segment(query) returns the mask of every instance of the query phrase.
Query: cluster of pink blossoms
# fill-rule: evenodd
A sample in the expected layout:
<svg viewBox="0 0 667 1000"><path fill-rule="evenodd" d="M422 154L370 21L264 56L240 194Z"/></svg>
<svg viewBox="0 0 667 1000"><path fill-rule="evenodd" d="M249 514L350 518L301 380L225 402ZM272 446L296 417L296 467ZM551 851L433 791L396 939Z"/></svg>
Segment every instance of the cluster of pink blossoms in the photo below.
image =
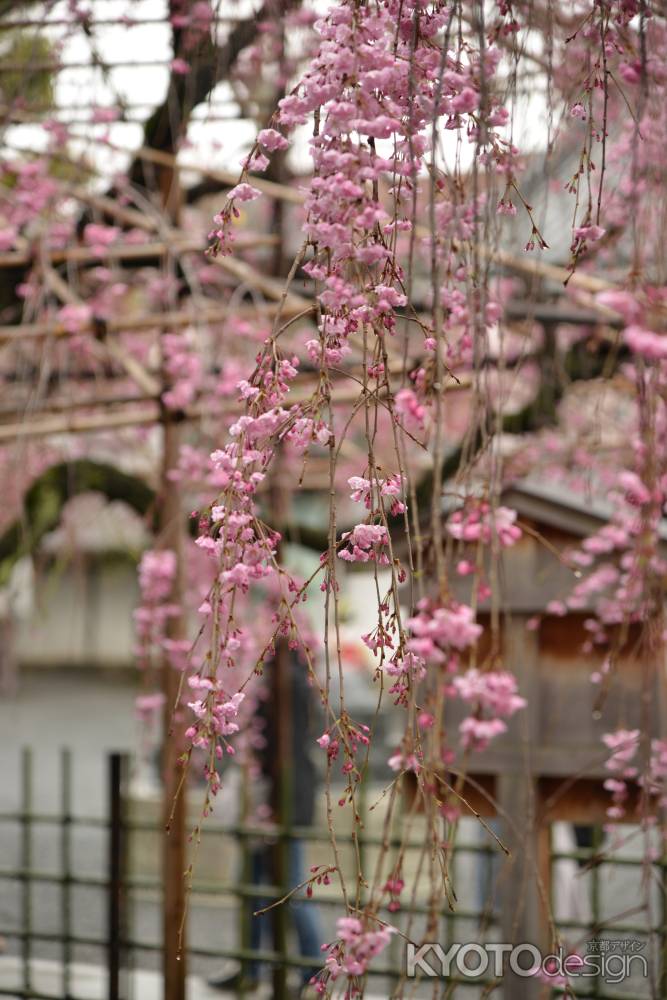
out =
<svg viewBox="0 0 667 1000"><path fill-rule="evenodd" d="M436 605L424 599L418 606L418 614L407 621L410 632L405 652L397 652L385 666L385 671L395 679L390 691L398 704L407 705L410 687L425 678L429 664L443 665L447 674L455 674L460 665L460 653L475 644L483 629L474 620L472 608L462 604ZM525 699L518 695L515 676L508 671L482 671L473 667L463 674L457 674L447 688L448 693L459 697L475 709L459 724L463 749L484 750L492 739L508 729L504 720L526 705ZM419 771L421 765L419 755L410 750L401 749L389 760L391 769ZM422 711L418 719L419 729L429 729L435 720L430 713Z"/></svg>
<svg viewBox="0 0 667 1000"><path fill-rule="evenodd" d="M188 678L188 685L200 696L187 704L195 717L195 723L187 728L185 736L192 746L205 750L213 746L217 759L221 759L223 755L222 744L228 754L232 755L236 752L227 738L239 732L240 725L237 721L241 705L245 697L244 692L237 692L231 696L226 693L221 682L194 675ZM216 771L207 767L207 775L211 794L215 795L219 787L219 777Z"/></svg>
<svg viewBox="0 0 667 1000"><path fill-rule="evenodd" d="M84 242L90 247L91 251L95 256L104 257L109 247L119 240L122 231L117 227L91 223L85 226L83 233Z"/></svg>
<svg viewBox="0 0 667 1000"><path fill-rule="evenodd" d="M388 675L397 678L390 689L389 693L396 696L396 703L406 703L409 681L417 682L423 679L426 674L426 666L423 658L408 650L403 653L396 654L385 664L385 670Z"/></svg>
<svg viewBox="0 0 667 1000"><path fill-rule="evenodd" d="M596 616L585 623L593 642L602 644L608 641L609 628L625 622L645 622L655 610L653 599L655 589L651 582L661 579L667 572L667 562L660 550L660 522L667 493L664 482L650 490L637 471L625 470L617 478L620 489L612 521L584 541L579 550L570 555L577 566L588 569L585 577L577 583L564 602L571 610L591 609ZM640 463L644 451L637 440ZM602 555L614 556L604 561L595 560ZM658 422L667 426L667 422L658 416Z"/></svg>
<svg viewBox="0 0 667 1000"><path fill-rule="evenodd" d="M394 404L394 410L405 430L412 433L418 433L425 431L427 420L427 411L424 403L420 401L415 391L410 388L402 388L396 394Z"/></svg>
<svg viewBox="0 0 667 1000"><path fill-rule="evenodd" d="M646 289L643 299L629 291L614 289L599 293L597 299L602 305L612 309L621 316L626 325L623 334L623 340L633 354L650 361L657 362L667 360L667 337L665 333L651 328L651 316L665 307L665 298L664 289Z"/></svg>
<svg viewBox="0 0 667 1000"><path fill-rule="evenodd" d="M438 664L447 664L449 669L455 669L459 659L454 655L474 644L482 633L482 626L474 621L474 613L470 606L452 601L446 605L435 604L426 598L417 604L417 614L409 619L407 624L412 633L407 643L409 651L428 662Z"/></svg>
<svg viewBox="0 0 667 1000"><path fill-rule="evenodd" d="M385 550L389 540L387 529L383 525L373 524L358 524L351 531L342 533L342 539L347 544L338 552L339 558L351 562L365 562L374 561L381 565L389 565L389 556Z"/></svg>
<svg viewBox="0 0 667 1000"><path fill-rule="evenodd" d="M410 689L426 676L427 664L444 665L447 672L452 673L458 669L460 652L476 642L483 629L474 620L473 612L469 606L452 602L448 606L437 605L425 598L417 605L417 614L406 622L411 632L404 645L384 664L384 671L394 679L388 693L395 698L395 704L407 707ZM420 765L418 758L410 751L406 754L401 751L390 759L389 766L396 771L402 768L417 771ZM375 651L386 646L393 648L391 637L384 632L376 634L372 641L370 636L363 637L367 645Z"/></svg>
<svg viewBox="0 0 667 1000"><path fill-rule="evenodd" d="M297 583L277 567L276 554L280 535L263 524L256 514L256 496L274 456L276 439L291 442L292 447L305 446L318 431L314 423L304 427L298 406L288 410L282 406L297 371L296 361L260 353L252 379L238 381L238 392L247 409L231 427L229 444L211 454L206 470L207 481L216 487L218 494L214 503L200 515L200 532L195 544L211 561L215 582L199 609L216 635L213 665L206 661L195 681L203 685L199 699L189 705L196 718L188 734L193 744L203 748L216 744L216 753L220 753L220 742L238 726L237 715L241 702L240 692L230 693L228 670L237 665L243 644L243 636L236 620L239 613L239 595L247 593L253 585L275 586L277 602L285 607L288 595L294 605L301 599ZM284 635L292 641L293 616L283 613L272 620L275 635ZM270 641L265 652L270 653Z"/></svg>
<svg viewBox="0 0 667 1000"><path fill-rule="evenodd" d="M167 656L172 666L178 669L185 669L190 643L167 638L166 631L168 620L180 613L180 608L170 600L176 569L176 557L173 551L165 549L145 551L139 565L138 575L140 591L140 605L133 611L137 637L136 652L138 665L145 673L147 683L154 654ZM162 694L150 692L140 695L136 702L137 711L145 716L160 707L163 701Z"/></svg>
<svg viewBox="0 0 667 1000"><path fill-rule="evenodd" d="M161 396L166 407L173 410L185 410L195 399L202 385L203 373L202 359L196 351L187 331L181 333L165 334L162 339L165 369L170 381L170 388Z"/></svg>
<svg viewBox="0 0 667 1000"><path fill-rule="evenodd" d="M657 808L663 810L667 807L667 739L653 739L651 743L651 750L648 773L638 779L639 784L645 789L647 793L656 799Z"/></svg>
<svg viewBox="0 0 667 1000"><path fill-rule="evenodd" d="M626 814L626 805L629 794L629 782L634 782L651 798L650 809L664 809L667 804L667 740L654 738L651 742L649 759L645 772L641 774L633 763L640 745L641 736L640 729L628 730L620 729L602 736L603 742L610 751L610 755L604 766L614 775L604 781L604 788L612 794L612 804L607 810L608 819L615 822L622 821ZM655 822L649 813L648 822Z"/></svg>
<svg viewBox="0 0 667 1000"><path fill-rule="evenodd" d="M471 714L462 721L459 728L464 748L479 751L484 750L493 738L505 732L507 728L504 718L510 717L518 710L525 707L527 703L525 699L517 694L517 686L515 676L507 671L482 671L474 668L468 670L464 675L455 677L452 683L461 699L476 708L476 714Z"/></svg>
<svg viewBox="0 0 667 1000"><path fill-rule="evenodd" d="M139 565L138 576L142 600L153 605L157 605L165 601L169 597L176 571L176 557L173 551L167 549L146 551L143 555Z"/></svg>
<svg viewBox="0 0 667 1000"><path fill-rule="evenodd" d="M364 477L355 476L348 479L348 484L352 490L351 499L357 502L363 502L368 511L373 509L373 489L381 497L390 497L390 515L396 516L405 512L406 506L404 502L400 500L405 488L402 476L397 474L385 479L379 478L372 481Z"/></svg>
<svg viewBox="0 0 667 1000"><path fill-rule="evenodd" d="M385 925L373 930L368 929L357 917L342 917L337 920L336 926L338 941L331 946L325 964L326 971L334 982L342 974L352 977L361 977L367 971L370 961L384 950L390 942L392 934L395 932L393 927Z"/></svg>
<svg viewBox="0 0 667 1000"><path fill-rule="evenodd" d="M466 542L479 542L489 545L495 536L502 547L511 547L523 536L521 530L516 523L517 512L503 506L493 508L489 502L472 500L466 503L463 509L455 511L450 517L447 523L447 530L453 538Z"/></svg>
<svg viewBox="0 0 667 1000"><path fill-rule="evenodd" d="M93 315L91 307L84 303L69 303L58 309L57 318L67 332L71 334L77 334L86 328L91 321Z"/></svg>
<svg viewBox="0 0 667 1000"><path fill-rule="evenodd" d="M638 772L636 767L631 764L638 750L640 738L640 731L620 729L612 733L605 734L602 739L605 745L611 752L605 766L615 776L605 780L604 785L605 789L612 793L613 804L607 810L607 814L610 820L619 821L624 817L626 811L624 804L628 796L628 780L636 780Z"/></svg>
<svg viewBox="0 0 667 1000"><path fill-rule="evenodd" d="M306 233L317 254L304 268L322 287L318 297L323 310L317 352L326 363L335 363L346 350L346 340L366 323L380 336L395 330L395 310L406 305L401 268L396 257L396 236L412 227L408 219L389 213L379 198L377 184L383 177L402 178L409 191L429 149L433 117L446 115L448 128L463 128L469 115L479 114L481 78L488 83L497 63L497 51L486 49L483 66L474 52L465 60L447 56L442 83L438 82L441 54L433 42L449 19L445 3L422 4L391 1L373 9L348 2L335 5L315 27L320 36L319 51L297 89L280 102L279 122L288 128L303 124L312 112L321 112L319 131L310 141L315 173L308 192ZM410 411L410 419L424 425L418 402ZM500 123L499 110L490 107L487 125ZM419 11L419 34L414 41L413 17ZM409 402L404 393L397 401L397 413Z"/></svg>
<svg viewBox="0 0 667 1000"><path fill-rule="evenodd" d="M54 207L60 195L60 187L54 178L49 176L49 160L45 157L41 159L5 161L0 167L0 176L3 182L0 194L0 247L3 252L14 249L20 236L29 234L40 214L54 212ZM67 228L66 235L71 236L71 223Z"/></svg>

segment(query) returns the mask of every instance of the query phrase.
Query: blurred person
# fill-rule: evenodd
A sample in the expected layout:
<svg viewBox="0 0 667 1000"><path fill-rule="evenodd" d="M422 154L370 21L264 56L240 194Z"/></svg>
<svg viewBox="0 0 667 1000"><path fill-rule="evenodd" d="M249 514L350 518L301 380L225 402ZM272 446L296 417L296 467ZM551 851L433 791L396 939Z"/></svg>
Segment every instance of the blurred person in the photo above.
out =
<svg viewBox="0 0 667 1000"><path fill-rule="evenodd" d="M282 806L287 815L282 816L278 797L280 790L278 753L278 724L275 693L276 658L265 665L257 713L261 726L261 744L255 752L259 773L258 780L252 779L251 789L262 801L255 804L256 817L276 821L281 819L284 826L309 827L313 825L316 793L319 783L318 774L311 753L316 733L314 725L316 708L304 661L291 651L286 651L285 664L288 674L290 742L290 758L287 764L287 794ZM318 906L305 900L305 890L301 889L285 905L296 931L300 956L314 960L312 966L299 968L301 979L300 997L317 996L309 981L322 967L321 950L323 934ZM222 990L243 989L251 992L260 984L261 963L255 959L231 966L207 980L210 987ZM264 840L252 843L250 854L250 876L253 885L274 884L275 844L269 834ZM259 895L250 897L244 903L250 923L250 951L260 951L265 940L271 944L273 910L254 917L254 913L272 902ZM309 876L305 859L305 845L301 839L289 838L286 851L287 885L290 889L304 882Z"/></svg>

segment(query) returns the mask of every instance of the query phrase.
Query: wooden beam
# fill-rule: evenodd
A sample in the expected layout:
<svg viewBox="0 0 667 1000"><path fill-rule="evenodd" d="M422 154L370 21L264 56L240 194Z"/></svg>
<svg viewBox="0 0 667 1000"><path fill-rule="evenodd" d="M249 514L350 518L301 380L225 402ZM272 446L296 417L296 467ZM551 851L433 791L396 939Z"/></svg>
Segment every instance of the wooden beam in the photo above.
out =
<svg viewBox="0 0 667 1000"><path fill-rule="evenodd" d="M106 247L103 254L96 254L88 246L77 246L64 249L36 253L28 249L0 254L0 268L16 268L29 265L37 258L46 259L53 265L64 263L95 264L99 265L109 261L129 261L187 253L204 253L206 245L203 241L189 238L177 232L172 241L154 241L142 243L120 243ZM234 244L240 250L274 246L277 238L271 234L240 234Z"/></svg>
<svg viewBox="0 0 667 1000"><path fill-rule="evenodd" d="M116 411L83 415L74 413L70 415L57 414L17 423L5 424L0 425L0 442L8 442L20 439L44 437L72 433L95 433L127 427L145 426L156 423L159 417L157 403L150 408L126 408Z"/></svg>
<svg viewBox="0 0 667 1000"><path fill-rule="evenodd" d="M230 316L241 317L274 316L277 309L277 304L270 302L252 305L242 303L231 308L224 304L209 307L203 306L196 311L180 310L134 316L112 318L106 323L107 330L118 332L133 332L137 333L158 331L162 329L204 325L217 326L224 324ZM46 321L32 324L16 324L0 326L0 344L19 343L28 340L55 337L73 336L73 334L61 324L54 321ZM303 311L300 301L297 308L295 303L287 303L281 312L287 320ZM97 329L93 323L88 323L75 332L77 336L83 333L95 333Z"/></svg>
<svg viewBox="0 0 667 1000"><path fill-rule="evenodd" d="M95 403L61 402L56 413L45 412L26 418L24 414L15 411L0 413L5 422L0 423L0 442L18 439L34 438L71 433L95 433L126 426L140 426L155 423L159 416L157 408L148 409L146 404L155 404L157 395L149 394L128 402L144 403L145 407L133 406L105 412L109 408L127 401L122 399L100 400L97 405L104 409L99 413L76 413L75 407L83 409ZM193 421L220 419L240 413L243 409L240 404L228 403L213 411L207 403L200 403L189 407L186 413L180 415L180 420ZM357 379L346 379L344 374L334 382L331 400L334 405L357 402L363 389ZM310 374L306 374L301 383L296 383L287 402L291 405L309 401L313 393L307 389ZM468 390L472 385L472 379L467 377L457 382L452 382L444 389L448 393ZM386 398L386 393L383 389L379 397L383 402ZM392 388L392 392L401 386L398 382ZM70 406L74 409L72 413L65 412ZM395 373L398 377L402 372L398 369Z"/></svg>
<svg viewBox="0 0 667 1000"><path fill-rule="evenodd" d="M245 262L232 257L218 257L214 259L218 265L240 282L258 290L269 297L278 301L282 300L285 290L285 281L267 275ZM291 314L300 312L313 307L313 300L300 295L295 292L289 291L284 302L284 307L281 311L287 318Z"/></svg>
<svg viewBox="0 0 667 1000"><path fill-rule="evenodd" d="M139 159L159 165L171 167L181 172L192 172L219 182L222 186L234 187L239 181L240 171L236 172L221 170L207 167L200 164L179 160L177 156L163 151L142 147L135 151L118 144L105 143L116 151L128 153ZM300 189L252 175L251 180L253 186L269 196L294 204L302 204L305 200L305 193Z"/></svg>

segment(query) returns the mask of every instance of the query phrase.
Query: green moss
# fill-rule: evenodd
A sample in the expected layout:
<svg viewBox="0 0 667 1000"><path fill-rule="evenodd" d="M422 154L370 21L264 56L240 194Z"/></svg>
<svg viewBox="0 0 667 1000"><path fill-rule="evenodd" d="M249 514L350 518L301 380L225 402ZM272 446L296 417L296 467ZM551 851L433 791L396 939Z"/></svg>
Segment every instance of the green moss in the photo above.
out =
<svg viewBox="0 0 667 1000"><path fill-rule="evenodd" d="M20 98L30 110L30 105L41 107L53 104L54 92L54 70L31 69L32 65L53 62L55 58L51 42L45 36L34 33L21 32L17 30L8 34L2 46L1 54L2 64L10 64L26 67L3 71L0 75L0 97L3 104L9 105Z"/></svg>

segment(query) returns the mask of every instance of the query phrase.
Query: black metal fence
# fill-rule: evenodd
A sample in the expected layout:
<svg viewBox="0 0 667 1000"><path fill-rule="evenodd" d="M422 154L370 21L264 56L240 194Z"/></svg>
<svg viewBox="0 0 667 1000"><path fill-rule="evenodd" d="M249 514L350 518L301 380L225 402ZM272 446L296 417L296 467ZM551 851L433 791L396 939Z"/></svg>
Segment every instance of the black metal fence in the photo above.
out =
<svg viewBox="0 0 667 1000"><path fill-rule="evenodd" d="M109 1000L129 1000L132 990L130 972L150 957L160 960L161 945L132 929L134 894L161 891L160 868L147 874L129 870L130 845L143 835L158 838L163 835L155 818L143 819L127 815L125 789L129 761L121 754L110 754L107 760L106 816L86 816L74 810L71 754L67 749L61 752L58 809L47 813L35 808L33 792L34 757L30 749L22 751L20 771L20 801L18 811L0 813L0 825L15 828L20 851L17 865L0 865L0 884L14 883L19 889L18 926L0 926L0 932L18 958L19 981L10 987L0 984L0 996L37 1000L68 1000L72 995L72 970L76 952L95 953L101 979L107 979L102 995ZM237 943L207 947L193 941L187 947L188 960L235 960L244 968L252 961L280 971L274 978L274 997L287 996L287 972L312 968L313 962L289 949L286 931L290 908L277 905L271 913L272 920L282 925L271 949L251 947L250 914L260 901L280 899L290 891L289 884L275 885L252 878L252 843L267 837L267 828L243 824L221 824L207 819L202 838L225 838L237 843L237 876L227 879L197 878L197 864L190 899L228 897L237 901ZM76 903L75 894L78 889L97 890L105 899L105 919L94 934L75 929ZM56 887L59 893L58 931L40 929L34 920L35 896L43 886ZM84 875L76 861L73 833L87 830L98 831L98 873ZM34 960L45 944L58 954L59 981L54 991L47 992L35 985ZM270 828L270 840L285 845L291 840L300 840L312 847L326 847L331 839L327 829L297 828L286 829ZM44 868L34 850L34 833L45 827L53 832L52 842L58 841L58 870ZM395 982L402 974L400 948L395 947L382 964L375 964L372 976ZM455 921L480 921L481 912L462 909L443 918L444 932L450 938ZM363 865L367 851L387 845L384 837L359 833L357 848ZM340 915L340 901L333 892L328 895L317 894L316 905ZM491 860L492 848L471 845L457 849L457 854L478 853ZM100 1000L97 989L94 997L76 993L76 1000ZM415 912L427 915L426 904L411 907ZM390 838L389 845L399 849L402 841ZM424 846L415 842L409 849L416 850ZM384 914L395 922L396 915Z"/></svg>
<svg viewBox="0 0 667 1000"><path fill-rule="evenodd" d="M132 840L145 835L159 845L158 821L127 814L125 788L129 762L120 754L111 754L107 760L105 816L83 816L74 809L71 754L66 749L61 752L58 809L48 813L36 810L33 793L34 761L30 750L23 750L20 769L20 801L18 811L0 813L0 825L14 829L18 852L15 864L0 863L0 886L13 884L18 893L18 920L0 930L16 960L16 982L9 986L0 984L0 996L28 1000L69 1000L73 997L72 979L75 955L83 950L97 955L98 983L89 996L77 990L75 1000L132 1000L132 970L150 961L159 963L161 945L133 927L133 900L136 893L161 891L159 867L145 873L128 864ZM274 981L274 997L286 996L287 971L309 968L312 962L288 949L285 927L274 937L272 949L252 947L250 929L251 901L282 898L290 887L258 883L253 877L251 859L253 840L266 835L266 829L244 824L221 825L209 820L204 828L204 837L224 838L238 845L233 869L239 876L196 878L192 885L192 900L225 896L235 901L234 941L206 946L193 938L187 949L189 961L235 959L244 968L254 960L281 971ZM571 860L590 867L590 920L561 920L562 927L595 937L611 929L600 911L601 865L595 860L600 846L598 831L590 847L576 851L552 851L552 865ZM663 907L653 922L621 921L614 930L619 934L634 934L658 944L658 961L653 974L660 990L666 985L663 970L667 933L667 910ZM488 930L497 924L497 915L481 906L442 915L442 937L446 943L458 940L457 931L465 924ZM395 938L393 946L371 969L375 981L386 996L404 973L401 942ZM87 933L76 919L78 890L94 890L104 901L104 916ZM35 902L48 885L58 892L57 930L41 930L35 920ZM98 872L84 873L78 863L75 834L98 831ZM271 831L275 843L287 845L290 840L305 840L314 850L329 843L328 830L297 828ZM584 982L576 995L605 1000L637 1000L638 994L612 990L602 977ZM46 990L36 980L34 960L47 946L56 957L58 983ZM57 845L58 866L44 867L35 846L35 831L52 830L51 845ZM489 878L495 852L492 846L462 844L455 849L455 860L467 855L483 863ZM385 844L385 838L361 832L357 848L361 856ZM340 901L334 893L317 895L317 906L340 915ZM481 979L458 978L449 984L480 989ZM664 888L665 862L657 858L652 871ZM639 858L613 862L637 870L645 863ZM277 921L288 921L288 909L279 905L272 913ZM411 908L425 917L429 909L426 903ZM400 915L385 913L390 922L400 921ZM418 851L423 845L414 841L408 850ZM487 996L499 996L488 982Z"/></svg>
<svg viewBox="0 0 667 1000"><path fill-rule="evenodd" d="M123 932L123 881L124 833L121 808L125 759L119 754L109 754L107 779L108 809L106 818L75 816L73 809L71 752L64 748L61 753L59 810L52 813L42 813L34 808L33 783L33 753L25 748L21 755L20 778L20 804L18 812L0 813L0 824L18 829L19 865L0 867L0 883L14 882L19 888L20 927L0 927L0 934L5 941L18 944L20 963L20 982L10 986L0 985L0 995L35 1000L68 1000L72 995L71 975L74 947L83 946L105 951L109 1000L121 1000L121 944ZM106 935L102 938L75 933L72 926L73 892L77 886L102 891L107 901ZM77 872L73 857L72 837L74 828L99 830L107 833L106 876L84 875ZM34 984L33 963L35 946L42 943L55 945L60 951L60 987L57 993L42 993ZM44 932L34 926L34 891L50 885L58 885L60 899L58 932ZM40 868L40 858L34 854L33 831L45 827L53 830L58 846L60 864L58 873Z"/></svg>

